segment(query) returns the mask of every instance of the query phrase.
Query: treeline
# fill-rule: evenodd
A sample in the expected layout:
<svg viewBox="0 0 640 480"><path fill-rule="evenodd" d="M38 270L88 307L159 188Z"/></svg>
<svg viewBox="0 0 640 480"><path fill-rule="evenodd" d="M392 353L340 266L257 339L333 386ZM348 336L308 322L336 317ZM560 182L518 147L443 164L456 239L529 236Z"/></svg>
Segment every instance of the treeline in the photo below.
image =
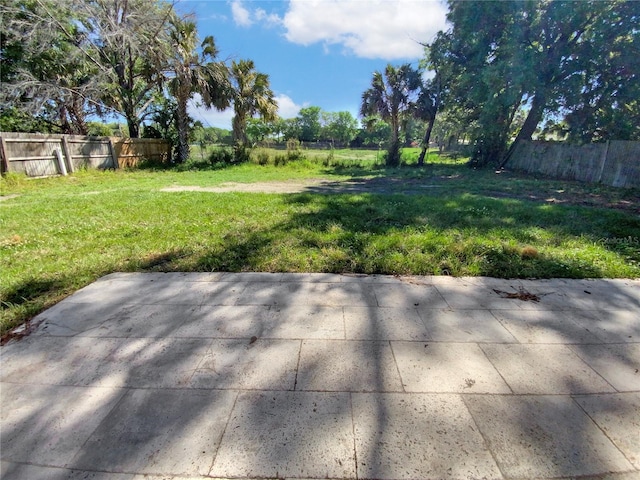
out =
<svg viewBox="0 0 640 480"><path fill-rule="evenodd" d="M160 136L171 140L175 146L175 160L182 163L189 155L189 138L193 121L187 113L188 102L196 96L205 107L222 110L232 106L234 110L233 137L240 146L246 144L246 121L258 114L266 119L275 119L277 106L266 74L257 71L252 60L235 60L228 64L217 59L218 53L213 36L199 40L194 20L175 11L172 3L156 0L101 1L96 0L5 0L0 7L3 24L0 47L2 66L0 73L0 124L3 130L51 132L86 134L96 127L86 120L94 116L106 118L115 114L125 119L127 132L131 137Z"/></svg>
<svg viewBox="0 0 640 480"><path fill-rule="evenodd" d="M272 120L266 120L262 118L252 118L247 121L246 134L250 146L260 146L278 144L283 144L292 139L308 146L319 145L336 148L379 148L386 145L391 131L391 125L378 117L366 118L361 122L348 111L334 112L323 111L318 105L301 108L296 117L287 119L279 117ZM206 127L197 120L194 125L192 141L203 146L218 144L233 145L234 141L232 131L213 127ZM422 140L426 123L410 118L403 133L403 146L417 145Z"/></svg>
<svg viewBox="0 0 640 480"><path fill-rule="evenodd" d="M178 163L189 156L189 141L194 141L193 122L187 112L187 104L195 96L206 107L220 109L234 107L231 142L241 149L262 141L296 139L305 142L325 141L338 145L387 145L387 163L398 164L400 147L418 141L423 147L420 162L433 137L441 147L464 139L475 166L505 166L517 141L545 135L574 142L596 142L614 139L640 141L640 2L623 0L545 1L534 0L498 1L448 0L450 29L438 33L433 41L425 45L425 55L418 67L390 65L372 75L371 85L361 97L362 127L349 112L324 112L318 107L306 107L293 119L280 119L268 75L258 72L252 60L220 62L213 37L199 40L193 19L178 14L170 3L160 0L4 0L0 6L3 25L0 35L0 130L86 134L98 128L86 119L115 115L124 118L129 136L163 137L173 141Z"/></svg>
<svg viewBox="0 0 640 480"><path fill-rule="evenodd" d="M450 29L438 33L434 41L425 45L425 56L419 70L408 65L394 66L388 65L384 72L374 72L370 88L362 95L362 114L379 114L392 125L388 160L397 162L400 133L407 117L416 117L428 122L423 143L427 145L433 126L440 128L440 139L464 136L469 140L473 165L505 166L518 140L530 140L536 134L581 143L611 140L640 140L640 2L619 0L549 1L474 1L448 0ZM429 80L424 80L424 70L432 72Z"/></svg>
<svg viewBox="0 0 640 480"><path fill-rule="evenodd" d="M301 108L296 117L287 119L279 117L272 121L256 118L249 120L247 128L247 133L253 144L268 142L285 142L290 139L294 139L304 143L322 142L338 147L361 146L376 147L385 143L388 137L389 124L377 118L378 125L374 128L363 128L358 120L349 111L331 112L323 111L318 105Z"/></svg>

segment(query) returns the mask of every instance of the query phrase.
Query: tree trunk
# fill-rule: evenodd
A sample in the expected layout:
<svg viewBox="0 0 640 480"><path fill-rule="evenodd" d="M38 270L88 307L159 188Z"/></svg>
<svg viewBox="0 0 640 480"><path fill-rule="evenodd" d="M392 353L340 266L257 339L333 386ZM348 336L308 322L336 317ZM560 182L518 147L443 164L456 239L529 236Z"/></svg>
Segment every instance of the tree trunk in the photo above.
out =
<svg viewBox="0 0 640 480"><path fill-rule="evenodd" d="M176 115L178 135L178 142L176 154L176 163L184 163L189 157L190 151L188 139L189 129L189 119L187 111L187 105L188 93L185 98L184 92L181 92L180 97L175 100L177 100Z"/></svg>
<svg viewBox="0 0 640 480"><path fill-rule="evenodd" d="M62 105L58 110L58 114L60 122L60 127L63 134L72 134L72 128L68 118L68 112L66 106Z"/></svg>
<svg viewBox="0 0 640 480"><path fill-rule="evenodd" d="M138 122L136 118L131 118L127 117L127 123L129 131L129 137L132 138L139 138L139 126Z"/></svg>
<svg viewBox="0 0 640 480"><path fill-rule="evenodd" d="M531 140L532 136L541 120L545 106L546 100L543 94L536 94L534 97L531 108L528 113L527 117L521 129L500 163L499 168L502 169L511 158L512 155L518 142L525 140Z"/></svg>
<svg viewBox="0 0 640 480"><path fill-rule="evenodd" d="M430 138L433 128L435 121L435 114L430 120L423 140L423 144L422 149L420 155L418 159L418 166L423 166L426 154L429 147Z"/></svg>
<svg viewBox="0 0 640 480"><path fill-rule="evenodd" d="M236 113L232 120L232 129L233 139L235 144L239 144L243 146L248 146L248 140L245 129L246 127L246 123L244 115L240 112L236 112Z"/></svg>
<svg viewBox="0 0 640 480"><path fill-rule="evenodd" d="M74 132L79 135L88 135L88 126L86 122L85 113L83 107L83 102L81 97L76 96L73 101L70 109L69 110L69 114L73 122Z"/></svg>
<svg viewBox="0 0 640 480"><path fill-rule="evenodd" d="M392 122L392 128L390 145L389 145L386 163L387 166L396 167L400 165L400 150L399 127L396 122Z"/></svg>

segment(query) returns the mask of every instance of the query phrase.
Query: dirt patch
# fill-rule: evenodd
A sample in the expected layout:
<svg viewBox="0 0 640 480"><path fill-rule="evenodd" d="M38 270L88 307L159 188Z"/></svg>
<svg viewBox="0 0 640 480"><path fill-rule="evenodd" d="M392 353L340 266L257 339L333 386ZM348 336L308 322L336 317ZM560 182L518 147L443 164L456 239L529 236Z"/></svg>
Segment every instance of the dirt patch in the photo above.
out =
<svg viewBox="0 0 640 480"><path fill-rule="evenodd" d="M504 198L537 202L548 204L585 206L622 210L637 214L640 214L640 196L629 195L626 199L616 198L612 198L609 196L590 193L560 192L556 192L546 195L544 193L528 191L512 192L489 191L485 193L488 197L499 198Z"/></svg>
<svg viewBox="0 0 640 480"><path fill-rule="evenodd" d="M292 193L337 194L356 194L361 193L418 195L437 191L455 194L467 192L498 199L505 198L530 201L546 204L589 206L622 210L636 214L640 213L640 196L632 192L595 192L587 185L576 184L567 189L539 186L533 187L520 185L515 188L498 180L493 187L484 188L475 184L467 187L465 177L460 175L436 176L428 179L395 177L358 178L346 180L311 179L280 182L236 183L230 182L210 187L174 185L160 190L164 192L182 192L186 191L219 193L232 192L267 193L281 194ZM514 174L510 175L515 179L520 179Z"/></svg>
<svg viewBox="0 0 640 480"><path fill-rule="evenodd" d="M0 202L19 197L21 195L17 194L9 194L11 195L6 195L0 196Z"/></svg>
<svg viewBox="0 0 640 480"><path fill-rule="evenodd" d="M440 185L426 185L414 180L386 178L382 179L377 178L373 179L359 179L343 181L334 181L318 179L290 182L224 183L215 187L183 186L173 186L160 189L164 192L182 192L187 191L220 193L231 192L270 193L307 193L330 194L353 193L376 193L387 194L392 193L415 194L421 193L426 189L443 187Z"/></svg>
<svg viewBox="0 0 640 480"><path fill-rule="evenodd" d="M239 183L227 182L215 187L183 186L173 186L160 189L164 192L208 192L217 193L238 192L261 193L298 193L303 191L308 188L320 185L324 182L315 180L302 182L267 182L245 183Z"/></svg>

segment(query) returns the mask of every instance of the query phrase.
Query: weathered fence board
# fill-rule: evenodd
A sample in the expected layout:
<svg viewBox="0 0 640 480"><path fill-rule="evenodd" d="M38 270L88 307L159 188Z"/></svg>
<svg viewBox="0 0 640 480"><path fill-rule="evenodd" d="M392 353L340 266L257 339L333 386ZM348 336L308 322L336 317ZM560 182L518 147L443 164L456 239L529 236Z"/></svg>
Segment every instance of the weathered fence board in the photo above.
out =
<svg viewBox="0 0 640 480"><path fill-rule="evenodd" d="M516 146L510 164L512 168L530 173L539 173L556 178L604 184L617 187L640 187L640 142L624 141L613 141L597 144L575 145L556 142L522 141Z"/></svg>
<svg viewBox="0 0 640 480"><path fill-rule="evenodd" d="M602 183L619 187L640 187L640 142L611 141L609 146L606 163L601 178Z"/></svg>
<svg viewBox="0 0 640 480"><path fill-rule="evenodd" d="M170 148L167 141L156 139L138 139L111 137L112 144L118 159L118 163L121 168L137 166L141 160L148 160L163 163L169 161Z"/></svg>
<svg viewBox="0 0 640 480"><path fill-rule="evenodd" d="M136 166L144 159L160 162L165 162L169 160L170 148L169 143L160 139L125 139L117 137L98 137L67 135L43 135L28 133L0 133L0 151L2 171L24 173L29 176L45 176L59 174L85 168L112 168ZM60 165L59 158L63 159L64 165Z"/></svg>

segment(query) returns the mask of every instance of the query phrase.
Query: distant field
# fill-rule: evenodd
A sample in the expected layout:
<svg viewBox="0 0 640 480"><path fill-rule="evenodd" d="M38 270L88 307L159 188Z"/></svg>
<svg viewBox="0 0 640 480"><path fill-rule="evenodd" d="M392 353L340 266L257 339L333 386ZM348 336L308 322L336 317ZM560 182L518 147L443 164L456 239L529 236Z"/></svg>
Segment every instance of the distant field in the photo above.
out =
<svg viewBox="0 0 640 480"><path fill-rule="evenodd" d="M640 192L523 177L517 174L470 170L461 162L432 155L426 168L405 167L391 170L382 167L378 151L332 151L304 151L300 159L277 166L250 163L224 168L198 161L198 151L189 165L161 170L82 172L67 177L33 180L11 175L1 180L0 223L0 332L5 332L103 275L116 271L260 271L462 275L480 275L500 277L640 277ZM354 193L318 194L311 190L285 194L191 191L162 192L163 188L181 186L204 187L257 182L307 182L311 180L349 181L370 189Z"/></svg>

